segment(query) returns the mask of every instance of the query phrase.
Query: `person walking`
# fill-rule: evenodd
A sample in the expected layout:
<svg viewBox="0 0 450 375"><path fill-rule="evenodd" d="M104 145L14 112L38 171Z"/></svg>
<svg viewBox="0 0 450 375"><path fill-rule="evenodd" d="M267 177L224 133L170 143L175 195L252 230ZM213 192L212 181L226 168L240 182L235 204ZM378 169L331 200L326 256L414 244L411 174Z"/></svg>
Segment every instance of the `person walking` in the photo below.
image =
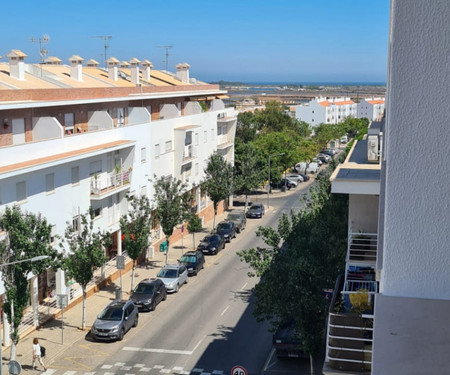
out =
<svg viewBox="0 0 450 375"><path fill-rule="evenodd" d="M38 338L34 338L33 341L33 357L32 366L35 371L36 369L35 363L37 359L41 366L43 366L45 372L47 369L42 361L41 352L41 346L40 346Z"/></svg>

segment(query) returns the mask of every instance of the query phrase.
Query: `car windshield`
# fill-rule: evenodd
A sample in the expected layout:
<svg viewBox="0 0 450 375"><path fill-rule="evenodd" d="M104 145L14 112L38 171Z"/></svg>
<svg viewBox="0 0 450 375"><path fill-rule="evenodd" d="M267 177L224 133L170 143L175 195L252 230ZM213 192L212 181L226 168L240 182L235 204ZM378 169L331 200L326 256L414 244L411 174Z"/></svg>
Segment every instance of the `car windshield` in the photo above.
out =
<svg viewBox="0 0 450 375"><path fill-rule="evenodd" d="M250 209L251 210L259 210L260 208L260 206L254 205L255 206L251 206Z"/></svg>
<svg viewBox="0 0 450 375"><path fill-rule="evenodd" d="M228 215L228 218L226 219L231 220L239 220L240 218L240 216L238 215Z"/></svg>
<svg viewBox="0 0 450 375"><path fill-rule="evenodd" d="M176 278L177 276L177 270L175 269L161 269L159 273L158 272L158 277L167 278Z"/></svg>
<svg viewBox="0 0 450 375"><path fill-rule="evenodd" d="M219 231L225 231L229 229L230 229L230 223L219 223L217 229Z"/></svg>
<svg viewBox="0 0 450 375"><path fill-rule="evenodd" d="M196 257L194 256L184 256L179 260L182 262L191 263L195 263L196 261Z"/></svg>
<svg viewBox="0 0 450 375"><path fill-rule="evenodd" d="M140 283L142 284L138 284L134 290L134 293L137 294L150 294L152 293L154 289L154 285L152 284L148 284Z"/></svg>
<svg viewBox="0 0 450 375"><path fill-rule="evenodd" d="M119 321L122 319L122 308L120 307L109 307L105 309L99 314L98 318L102 320Z"/></svg>

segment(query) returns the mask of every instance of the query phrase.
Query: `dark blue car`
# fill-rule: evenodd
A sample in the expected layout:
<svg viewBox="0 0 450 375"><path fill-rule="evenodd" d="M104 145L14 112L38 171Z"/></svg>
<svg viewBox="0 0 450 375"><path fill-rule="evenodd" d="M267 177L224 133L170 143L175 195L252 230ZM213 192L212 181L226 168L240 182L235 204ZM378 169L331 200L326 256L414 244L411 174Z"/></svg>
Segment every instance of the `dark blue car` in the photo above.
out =
<svg viewBox="0 0 450 375"><path fill-rule="evenodd" d="M212 234L204 237L200 243L196 249L200 251L204 254L216 254L225 247L225 239L219 234Z"/></svg>

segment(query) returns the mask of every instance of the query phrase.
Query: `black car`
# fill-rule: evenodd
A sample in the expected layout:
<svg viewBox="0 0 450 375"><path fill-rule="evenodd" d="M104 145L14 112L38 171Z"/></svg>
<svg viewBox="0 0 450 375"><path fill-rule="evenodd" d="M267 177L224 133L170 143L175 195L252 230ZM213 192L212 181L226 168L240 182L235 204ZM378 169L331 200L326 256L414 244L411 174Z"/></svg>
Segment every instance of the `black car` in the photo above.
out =
<svg viewBox="0 0 450 375"><path fill-rule="evenodd" d="M230 221L223 221L218 224L216 231L219 234L223 236L226 242L231 242L231 239L236 237L236 227L234 223Z"/></svg>
<svg viewBox="0 0 450 375"><path fill-rule="evenodd" d="M283 179L278 182L272 182L271 184L271 188L278 189L283 189L285 186L288 190L291 189L293 186L289 180L285 180Z"/></svg>
<svg viewBox="0 0 450 375"><path fill-rule="evenodd" d="M216 254L225 247L225 239L219 234L212 234L204 237L200 243L196 249L200 251L204 254Z"/></svg>
<svg viewBox="0 0 450 375"><path fill-rule="evenodd" d="M324 154L330 156L332 158L334 157L335 153L333 151L329 150L323 150L319 152L322 154Z"/></svg>
<svg viewBox="0 0 450 375"><path fill-rule="evenodd" d="M308 175L307 175L299 173L300 177L301 176L305 182L311 179L310 178Z"/></svg>
<svg viewBox="0 0 450 375"><path fill-rule="evenodd" d="M199 271L200 270L204 268L204 265L205 261L203 253L200 251L191 251L183 254L183 256L179 259L179 263L184 265L187 269L188 271L188 275L197 275Z"/></svg>
<svg viewBox="0 0 450 375"><path fill-rule="evenodd" d="M308 356L303 349L302 341L301 337L295 330L293 322L289 322L281 324L273 335L273 344L275 351L277 357L287 357L304 358L308 358Z"/></svg>
<svg viewBox="0 0 450 375"><path fill-rule="evenodd" d="M153 311L159 303L167 298L167 292L164 284L161 280L157 279L144 279L137 285L130 296L130 300L141 310Z"/></svg>
<svg viewBox="0 0 450 375"><path fill-rule="evenodd" d="M263 214L264 216L265 210L264 205L261 203L255 203L251 205L246 214L248 218L262 218Z"/></svg>

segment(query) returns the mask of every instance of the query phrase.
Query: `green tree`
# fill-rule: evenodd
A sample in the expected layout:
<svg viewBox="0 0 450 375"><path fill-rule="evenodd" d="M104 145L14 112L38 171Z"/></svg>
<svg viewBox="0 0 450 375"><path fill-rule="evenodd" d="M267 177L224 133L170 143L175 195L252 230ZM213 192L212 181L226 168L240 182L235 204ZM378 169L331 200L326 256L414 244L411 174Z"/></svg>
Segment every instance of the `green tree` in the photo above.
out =
<svg viewBox="0 0 450 375"><path fill-rule="evenodd" d="M6 232L6 238L0 242L0 254L2 263L21 262L12 265L1 267L2 278L6 291L6 302L2 305L11 326L11 360L15 360L15 352L16 346L19 341L18 329L23 317L23 312L28 304L30 296L29 285L27 276L31 271L36 275L40 274L49 266L57 268L60 263L61 255L54 249L50 243L51 225L40 215L21 211L20 206L7 207L0 218L0 230ZM28 261L29 259L47 254L47 259L35 262Z"/></svg>
<svg viewBox="0 0 450 375"><path fill-rule="evenodd" d="M281 216L277 230L270 228L260 228L258 233L269 247L244 250L238 253L242 261L247 262L253 270L250 274L261 278L255 289L256 300L254 314L258 320L270 320L275 327L281 322L293 319L296 331L301 334L304 350L311 355L311 373L314 373L314 361L323 341L327 309L327 302L323 294L324 289L333 288L337 275L344 269L347 240L347 228L348 196L330 194L329 174L317 179L318 183L312 186L306 204L306 208L297 213Z"/></svg>
<svg viewBox="0 0 450 375"><path fill-rule="evenodd" d="M190 196L185 194L187 186L181 180L162 177L157 180L155 175L156 180L154 184L155 193L154 197L154 201L156 205L155 214L159 221L165 235L167 244L166 256L165 260L167 265L170 244L169 239L172 234L175 227L183 222L190 210L191 198Z"/></svg>
<svg viewBox="0 0 450 375"><path fill-rule="evenodd" d="M82 330L86 329L86 289L88 284L93 278L95 268L102 266L107 260L104 253L104 248L110 245L110 235L99 230L94 230L94 211L91 209L85 214L80 215L79 229L71 223L67 223L65 234L65 240L69 249L69 253L67 257L64 261L64 268L67 270L68 276L72 278L81 286L83 295L82 310Z"/></svg>
<svg viewBox="0 0 450 375"><path fill-rule="evenodd" d="M126 197L131 206L127 213L120 218L120 223L122 234L122 239L125 249L133 262L131 284L131 292L134 288L134 281L136 260L149 245L150 236L152 224L152 213L149 200L144 194L141 197L131 196Z"/></svg>
<svg viewBox="0 0 450 375"><path fill-rule="evenodd" d="M257 135L257 130L256 126L254 122L254 116L252 112L240 112L237 118L236 135L235 139L245 143L247 143L254 140Z"/></svg>
<svg viewBox="0 0 450 375"><path fill-rule="evenodd" d="M206 191L213 203L214 213L213 228L215 228L215 224L217 212L217 209L219 202L227 198L232 193L233 177L233 166L225 160L223 156L215 154L213 154L209 157L205 173L205 178L201 185L202 189Z"/></svg>
<svg viewBox="0 0 450 375"><path fill-rule="evenodd" d="M188 230L191 234L192 232L193 240L193 250L195 250L195 233L201 232L202 228L202 222L198 215L192 212L188 219L187 231Z"/></svg>

